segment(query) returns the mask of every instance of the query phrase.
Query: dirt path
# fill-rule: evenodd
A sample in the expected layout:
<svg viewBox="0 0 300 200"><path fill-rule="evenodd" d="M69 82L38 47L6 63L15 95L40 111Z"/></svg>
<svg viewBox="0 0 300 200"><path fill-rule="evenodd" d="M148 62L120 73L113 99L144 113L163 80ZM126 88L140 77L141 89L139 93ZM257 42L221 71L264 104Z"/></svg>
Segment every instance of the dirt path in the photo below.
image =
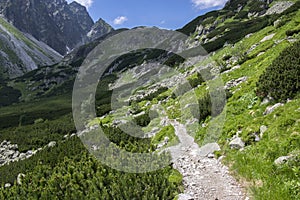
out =
<svg viewBox="0 0 300 200"><path fill-rule="evenodd" d="M185 126L176 121L170 120L170 124L174 126L176 135L177 135L180 141L179 145L167 148L171 153L173 160L173 167L179 171L183 176L183 183L185 188L184 193L179 195L179 200L189 200L193 199L198 200L241 200L250 199L243 193L243 189L229 173L228 168L213 158L208 158L194 141L192 137L188 135Z"/></svg>

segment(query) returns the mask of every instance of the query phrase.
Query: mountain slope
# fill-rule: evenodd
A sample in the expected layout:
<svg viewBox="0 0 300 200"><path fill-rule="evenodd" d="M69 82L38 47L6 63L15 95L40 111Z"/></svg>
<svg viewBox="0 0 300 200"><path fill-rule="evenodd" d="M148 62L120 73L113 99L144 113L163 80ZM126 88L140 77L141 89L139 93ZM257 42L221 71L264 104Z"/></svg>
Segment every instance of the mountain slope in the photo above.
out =
<svg viewBox="0 0 300 200"><path fill-rule="evenodd" d="M0 17L0 51L1 55L0 60L0 76L2 79L13 78L20 76L32 70L36 69L41 66L47 65L51 65L58 62L62 59L62 56L44 43L38 41L30 35L24 34L17 29L12 25L5 20L4 18Z"/></svg>
<svg viewBox="0 0 300 200"><path fill-rule="evenodd" d="M89 53L102 41L119 32L113 32L90 43L77 48L69 54L58 65L42 67L13 80L9 84L12 89L18 90L24 103L16 101L14 105L0 107L0 141L7 140L18 146L21 153L35 153L32 157L0 167L0 198L5 199L12 197L38 198L87 199L175 199L179 198L196 199L199 195L214 199L226 198L233 200L240 196L240 186L233 190L237 186L220 162L227 164L252 199L299 199L300 155L300 94L299 87L300 1L294 3L284 2L286 10L279 13L271 11L279 2L231 0L224 9L201 16L202 22L197 21L192 30L187 32L190 36L186 43L191 47L208 44L212 53L202 59L195 57L186 61L182 60L169 68L179 72L174 75L160 66L165 62L164 52L153 59L145 59L154 52L144 50L125 55L115 63L114 70L99 80L95 101L96 118L86 121L84 129L77 132L72 116L72 93L74 81L78 68ZM84 140L89 152L112 152L105 158L108 164L120 164L118 158L119 152L111 151L110 146L116 146L127 152L135 153L156 152L161 153L170 148L179 149L174 153L179 159L161 170L143 174L126 173L113 170L86 153L86 148L81 144ZM98 145L98 140L103 141L96 129L100 127L112 143L108 145ZM13 151L6 151L7 146L16 150L15 145L9 145L3 141L5 155L0 160L4 164ZM269 97L275 92L268 92L270 87L285 97ZM195 145L209 148L200 156ZM225 16L224 20L217 23L214 28L210 28L218 18ZM132 137L133 133L143 133L144 138ZM135 162L129 157L124 158L125 164ZM240 12L254 9L250 15ZM86 107L91 101L81 103L82 108ZM187 84L191 86L186 90L180 91ZM114 104L116 100L125 100L119 104ZM183 135L188 137L188 141L182 141ZM139 126L132 127L130 121ZM272 13L267 17L262 13ZM84 138L90 134L94 137ZM218 192L222 188L227 191Z"/></svg>
<svg viewBox="0 0 300 200"><path fill-rule="evenodd" d="M64 0L58 0L54 1L50 0L0 0L0 13L1 13L20 30L30 34L40 41L44 42L63 55L78 45L84 44L87 36L94 24L94 23L87 11L86 8L75 2L69 4ZM98 26L98 30L103 34L110 30L108 24L101 24L104 26Z"/></svg>

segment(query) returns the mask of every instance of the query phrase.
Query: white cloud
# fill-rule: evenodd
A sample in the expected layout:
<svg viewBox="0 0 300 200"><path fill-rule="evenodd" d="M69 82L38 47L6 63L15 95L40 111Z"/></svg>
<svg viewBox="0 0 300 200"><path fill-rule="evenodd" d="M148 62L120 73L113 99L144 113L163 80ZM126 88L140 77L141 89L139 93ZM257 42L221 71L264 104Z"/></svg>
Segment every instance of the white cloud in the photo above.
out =
<svg viewBox="0 0 300 200"><path fill-rule="evenodd" d="M120 25L129 20L128 19L126 16L121 16L117 17L116 20L115 18L113 22L114 24L115 25Z"/></svg>
<svg viewBox="0 0 300 200"><path fill-rule="evenodd" d="M84 6L87 8L91 7L92 3L93 5L93 0L68 0L69 3L73 1L75 1Z"/></svg>
<svg viewBox="0 0 300 200"><path fill-rule="evenodd" d="M197 8L200 9L204 9L216 7L221 7L225 5L225 3L229 0L192 0L193 5Z"/></svg>

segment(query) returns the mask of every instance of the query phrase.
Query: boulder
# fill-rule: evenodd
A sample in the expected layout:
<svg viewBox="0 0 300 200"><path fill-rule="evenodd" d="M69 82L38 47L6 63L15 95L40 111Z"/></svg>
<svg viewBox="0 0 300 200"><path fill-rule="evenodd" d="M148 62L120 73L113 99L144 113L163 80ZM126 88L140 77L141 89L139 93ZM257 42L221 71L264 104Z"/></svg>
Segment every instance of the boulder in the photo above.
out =
<svg viewBox="0 0 300 200"><path fill-rule="evenodd" d="M55 146L56 146L56 142L55 141L51 141L48 145L49 148L51 148Z"/></svg>
<svg viewBox="0 0 300 200"><path fill-rule="evenodd" d="M266 36L260 41L261 43L272 39L275 35L276 34L272 34L267 36Z"/></svg>
<svg viewBox="0 0 300 200"><path fill-rule="evenodd" d="M221 150L219 145L216 143L209 143L205 145L200 148L200 150L199 155L203 157L209 156L209 155L214 153L215 151L219 151Z"/></svg>
<svg viewBox="0 0 300 200"><path fill-rule="evenodd" d="M240 137L236 137L236 138L232 140L229 144L229 145L231 148L232 149L241 149L245 147L245 144Z"/></svg>
<svg viewBox="0 0 300 200"><path fill-rule="evenodd" d="M292 159L294 157L292 156L282 156L278 158L274 161L274 164L278 166L284 164L288 161Z"/></svg>
<svg viewBox="0 0 300 200"><path fill-rule="evenodd" d="M266 115L271 114L273 112L275 112L273 111L279 107L283 106L285 104L279 103L278 103L272 106L268 106L263 114Z"/></svg>
<svg viewBox="0 0 300 200"><path fill-rule="evenodd" d="M260 138L262 138L264 133L266 132L268 128L266 127L268 126L262 125L260 128Z"/></svg>

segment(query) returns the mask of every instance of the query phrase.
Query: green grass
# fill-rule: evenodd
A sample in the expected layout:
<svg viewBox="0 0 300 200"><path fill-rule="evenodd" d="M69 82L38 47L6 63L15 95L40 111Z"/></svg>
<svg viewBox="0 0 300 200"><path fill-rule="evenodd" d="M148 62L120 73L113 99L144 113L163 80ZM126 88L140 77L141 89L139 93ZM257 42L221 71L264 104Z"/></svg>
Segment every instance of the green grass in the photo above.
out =
<svg viewBox="0 0 300 200"><path fill-rule="evenodd" d="M237 177L247 181L251 187L250 193L257 199L299 199L300 195L299 188L299 162L292 162L280 167L276 167L273 163L276 158L300 151L300 126L299 122L300 116L299 108L300 102L299 95L292 101L279 108L272 114L264 116L263 113L268 105L261 105L261 100L255 95L256 84L260 76L282 51L291 44L285 40L286 37L285 32L294 26L299 18L300 13L299 11L288 17L289 21L278 29L269 26L253 34L251 37L243 39L241 42L247 45L245 49L249 49L253 44L259 44L246 60L242 63L241 68L229 73L223 74L222 78L225 83L230 80L239 78L243 76L247 76L249 80L230 91L234 94L228 100L226 107L226 119L219 142L223 147L222 154L226 156L226 162L231 168ZM244 151L237 151L229 149L227 141L240 130L242 131L240 135L245 142L247 146ZM261 141L257 143L253 142L253 138L252 134L259 133L260 125L267 125L268 129ZM196 135L196 140L201 144L206 132L206 128L201 128ZM230 49L224 48L216 53L213 57L216 58L230 52ZM273 33L277 33L272 40L260 43L261 39ZM200 97L205 90L204 86L197 88L196 92ZM210 117L204 121L209 125L212 121ZM258 58L256 55L260 52L266 52ZM282 41L277 44L273 41Z"/></svg>
<svg viewBox="0 0 300 200"><path fill-rule="evenodd" d="M169 138L169 142L168 142L167 146L163 146L166 147L176 145L179 141L176 135L175 134L175 130L173 126L169 125L164 127L152 138L151 142L153 145L157 145L163 141L164 141L164 138L167 137Z"/></svg>

